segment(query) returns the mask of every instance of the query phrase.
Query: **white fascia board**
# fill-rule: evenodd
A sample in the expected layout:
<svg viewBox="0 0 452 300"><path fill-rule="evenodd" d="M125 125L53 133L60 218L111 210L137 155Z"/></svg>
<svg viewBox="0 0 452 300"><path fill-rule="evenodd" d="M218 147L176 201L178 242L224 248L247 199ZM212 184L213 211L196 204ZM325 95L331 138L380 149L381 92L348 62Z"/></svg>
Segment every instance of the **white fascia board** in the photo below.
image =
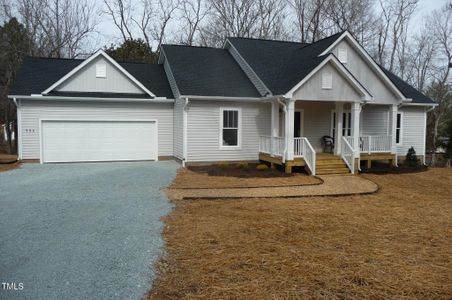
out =
<svg viewBox="0 0 452 300"><path fill-rule="evenodd" d="M286 98L293 98L293 93L297 90L311 78L315 74L330 61L336 69L357 91L361 93L364 101L368 101L372 100L372 96L363 86L339 61L333 54L329 54L321 63L296 85L288 92L283 96Z"/></svg>
<svg viewBox="0 0 452 300"><path fill-rule="evenodd" d="M418 106L435 107L439 105L438 103L403 103L398 107L403 107Z"/></svg>
<svg viewBox="0 0 452 300"><path fill-rule="evenodd" d="M47 94L72 76L92 61L99 56L102 56L115 66L117 68L128 78L138 86L149 95L152 97L157 97L150 91L140 82L128 72L118 63L108 55L102 50L100 50L85 60L72 70L53 84L48 88L42 92L43 95Z"/></svg>
<svg viewBox="0 0 452 300"><path fill-rule="evenodd" d="M367 52L356 40L348 31L345 31L340 37L318 56L322 56L327 54L341 41L346 38L351 42L353 47L360 53L379 76L386 84L402 101L406 101L406 97L402 93L387 76L382 70L370 56Z"/></svg>
<svg viewBox="0 0 452 300"><path fill-rule="evenodd" d="M272 95L272 93L270 90L255 72L248 63L243 57L240 53L229 40L230 39L226 39L225 44L224 42L223 48L226 49L227 45L235 50L237 54L243 61L246 65L251 71L255 77L259 82L266 90L269 95Z"/></svg>
<svg viewBox="0 0 452 300"><path fill-rule="evenodd" d="M174 99L168 99L164 97L158 97L150 99L134 98L113 98L91 97L79 97L57 96L35 95L8 95L8 98L14 98L28 100L42 100L65 101L90 101L113 102L135 102L158 103L174 103Z"/></svg>
<svg viewBox="0 0 452 300"><path fill-rule="evenodd" d="M209 96L189 95L181 95L180 98L187 98L193 100L208 100L213 101L211 100L224 101L235 101L254 102L260 102L271 99L269 98L271 97L238 97L218 96Z"/></svg>

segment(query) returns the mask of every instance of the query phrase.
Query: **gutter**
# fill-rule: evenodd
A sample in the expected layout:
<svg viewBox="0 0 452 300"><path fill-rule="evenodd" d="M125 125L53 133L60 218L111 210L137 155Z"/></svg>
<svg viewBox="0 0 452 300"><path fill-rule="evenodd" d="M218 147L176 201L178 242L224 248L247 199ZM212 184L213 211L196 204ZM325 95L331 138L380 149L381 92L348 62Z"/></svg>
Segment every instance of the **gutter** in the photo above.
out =
<svg viewBox="0 0 452 300"><path fill-rule="evenodd" d="M150 99L136 98L115 98L93 97L75 97L55 96L33 95L28 96L18 95L8 95L8 98L12 99L17 98L28 100L57 100L62 101L60 100L67 101L90 101L113 102L133 102L156 103L174 103L174 99L168 99L163 97L159 97Z"/></svg>
<svg viewBox="0 0 452 300"><path fill-rule="evenodd" d="M283 96L279 95L277 96L257 97L239 97L219 96L209 96L189 95L181 95L180 98L188 98L194 100L207 100L228 101L239 101L244 102L242 101L251 102L259 102L275 100Z"/></svg>

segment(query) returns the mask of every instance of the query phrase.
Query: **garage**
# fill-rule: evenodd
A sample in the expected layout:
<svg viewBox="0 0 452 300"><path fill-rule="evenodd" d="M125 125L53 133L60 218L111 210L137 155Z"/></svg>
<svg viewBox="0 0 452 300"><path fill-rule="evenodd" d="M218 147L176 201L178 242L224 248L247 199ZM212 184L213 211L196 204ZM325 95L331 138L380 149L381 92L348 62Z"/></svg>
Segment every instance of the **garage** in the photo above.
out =
<svg viewBox="0 0 452 300"><path fill-rule="evenodd" d="M45 163L60 162L116 161L151 160L158 160L158 134L157 121L141 120L127 120L123 121L113 120L91 121L93 120L41 120L41 162Z"/></svg>

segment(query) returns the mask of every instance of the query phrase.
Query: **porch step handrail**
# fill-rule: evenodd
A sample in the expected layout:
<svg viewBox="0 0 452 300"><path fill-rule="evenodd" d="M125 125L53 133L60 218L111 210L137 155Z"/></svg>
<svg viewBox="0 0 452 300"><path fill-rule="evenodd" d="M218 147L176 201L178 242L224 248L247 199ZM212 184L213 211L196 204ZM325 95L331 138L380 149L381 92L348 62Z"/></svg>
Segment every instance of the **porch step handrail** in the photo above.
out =
<svg viewBox="0 0 452 300"><path fill-rule="evenodd" d="M354 154L354 150L353 148L348 141L347 137L342 136L342 141L340 146L341 150L341 158L343 159L347 166L350 170L353 175L354 173L355 163Z"/></svg>
<svg viewBox="0 0 452 300"><path fill-rule="evenodd" d="M302 141L302 145L303 157L306 163L306 164L310 170L312 175L316 175L316 152L306 137L302 137L304 138L297 138Z"/></svg>

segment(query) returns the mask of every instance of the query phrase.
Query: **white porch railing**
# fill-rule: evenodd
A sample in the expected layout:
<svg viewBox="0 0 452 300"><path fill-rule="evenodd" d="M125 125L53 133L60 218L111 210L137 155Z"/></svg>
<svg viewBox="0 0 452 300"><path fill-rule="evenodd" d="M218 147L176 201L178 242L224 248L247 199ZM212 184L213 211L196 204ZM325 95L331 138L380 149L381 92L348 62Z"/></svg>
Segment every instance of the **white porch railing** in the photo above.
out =
<svg viewBox="0 0 452 300"><path fill-rule="evenodd" d="M285 144L284 137L261 136L260 136L259 143L259 150L260 152L272 155L283 156L284 152Z"/></svg>
<svg viewBox="0 0 452 300"><path fill-rule="evenodd" d="M315 175L315 171L316 153L314 149L306 137L300 137L298 138L294 138L294 157L299 157L304 158L305 161L312 174ZM259 145L259 152L284 157L285 141L284 137L260 136Z"/></svg>
<svg viewBox="0 0 452 300"><path fill-rule="evenodd" d="M389 135L381 135L379 136L361 136L360 139L360 149L361 153L369 153L382 152L391 152L392 142L392 137Z"/></svg>
<svg viewBox="0 0 452 300"><path fill-rule="evenodd" d="M354 150L352 146L349 142L347 137L342 136L342 141L340 145L341 155L342 158L347 165L350 170L353 175L354 173L354 167L355 162L354 155Z"/></svg>

